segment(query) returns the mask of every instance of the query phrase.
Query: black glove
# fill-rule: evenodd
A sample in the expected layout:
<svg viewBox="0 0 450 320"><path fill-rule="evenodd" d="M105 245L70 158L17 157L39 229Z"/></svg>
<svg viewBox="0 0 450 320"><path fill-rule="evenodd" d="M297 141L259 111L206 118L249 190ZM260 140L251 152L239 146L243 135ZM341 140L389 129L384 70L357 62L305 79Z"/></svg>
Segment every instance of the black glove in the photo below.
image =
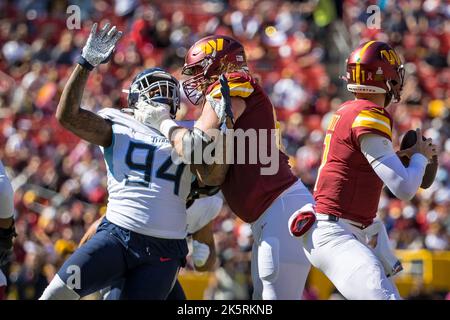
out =
<svg viewBox="0 0 450 320"><path fill-rule="evenodd" d="M214 195L220 191L220 187L218 186L208 186L200 187L197 179L195 179L191 184L191 190L187 198L186 205L186 209L187 209L193 204L195 200L200 198L201 195L207 196L211 196Z"/></svg>
<svg viewBox="0 0 450 320"><path fill-rule="evenodd" d="M2 228L0 228L0 266L2 266L8 263L13 252L13 238L17 235L15 231L14 221L10 228L6 229Z"/></svg>
<svg viewBox="0 0 450 320"><path fill-rule="evenodd" d="M234 125L234 116L232 111L232 107L230 93L230 89L228 83L228 81L224 74L222 74L219 79L221 86L221 94L224 99L225 105L225 110L226 116L230 118Z"/></svg>

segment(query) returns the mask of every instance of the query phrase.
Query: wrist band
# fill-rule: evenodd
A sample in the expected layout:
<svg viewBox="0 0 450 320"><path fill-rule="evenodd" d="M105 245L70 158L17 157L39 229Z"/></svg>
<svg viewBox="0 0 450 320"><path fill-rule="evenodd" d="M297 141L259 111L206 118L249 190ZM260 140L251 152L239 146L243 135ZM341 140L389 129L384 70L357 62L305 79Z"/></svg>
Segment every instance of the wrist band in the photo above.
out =
<svg viewBox="0 0 450 320"><path fill-rule="evenodd" d="M170 136L172 129L177 128L175 127L180 127L176 122L171 119L165 119L167 120L163 120L160 125L160 130L159 130L166 138L170 140Z"/></svg>
<svg viewBox="0 0 450 320"><path fill-rule="evenodd" d="M95 67L91 65L85 58L80 55L77 60L77 63L83 67L84 68L90 71L92 71L94 68Z"/></svg>

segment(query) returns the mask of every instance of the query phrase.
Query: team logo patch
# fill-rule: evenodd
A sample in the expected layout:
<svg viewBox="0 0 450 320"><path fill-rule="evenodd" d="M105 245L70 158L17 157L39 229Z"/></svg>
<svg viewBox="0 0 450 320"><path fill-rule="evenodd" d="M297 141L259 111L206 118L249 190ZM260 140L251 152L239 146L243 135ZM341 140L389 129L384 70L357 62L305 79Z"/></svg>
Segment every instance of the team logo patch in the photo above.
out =
<svg viewBox="0 0 450 320"><path fill-rule="evenodd" d="M400 65L401 63L400 59L397 55L394 50L388 50L390 51L384 50L380 50L381 58L387 59L386 60L392 65Z"/></svg>

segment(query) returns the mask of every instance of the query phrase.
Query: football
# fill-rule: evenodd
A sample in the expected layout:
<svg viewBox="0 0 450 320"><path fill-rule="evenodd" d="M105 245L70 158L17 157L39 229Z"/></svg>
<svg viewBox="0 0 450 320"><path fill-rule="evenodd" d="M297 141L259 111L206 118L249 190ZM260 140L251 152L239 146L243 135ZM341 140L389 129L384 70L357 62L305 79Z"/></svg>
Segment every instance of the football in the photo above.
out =
<svg viewBox="0 0 450 320"><path fill-rule="evenodd" d="M427 166L423 178L421 185L421 188L426 189L430 187L434 181L437 172L438 166L438 156L433 156L432 160ZM401 141L400 150L408 149L413 146L416 142L416 130L409 130L404 136ZM400 159L405 166L409 165L409 157L400 157ZM426 137L422 136L422 140L426 140Z"/></svg>

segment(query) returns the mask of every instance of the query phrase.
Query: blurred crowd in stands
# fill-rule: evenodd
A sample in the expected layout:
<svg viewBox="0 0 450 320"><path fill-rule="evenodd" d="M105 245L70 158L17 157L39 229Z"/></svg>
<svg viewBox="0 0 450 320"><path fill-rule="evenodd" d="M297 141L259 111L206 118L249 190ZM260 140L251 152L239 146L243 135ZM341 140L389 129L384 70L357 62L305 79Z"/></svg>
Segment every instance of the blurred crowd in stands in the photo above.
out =
<svg viewBox="0 0 450 320"><path fill-rule="evenodd" d="M83 107L96 111L104 107L125 107L127 94L122 93L136 73L144 68L162 66L182 80L180 72L187 49L199 38L212 33L230 35L240 40L245 47L251 71L256 75L273 102L281 123L283 142L294 172L312 189L320 162L324 131L331 114L344 100L352 98L341 79L345 71L345 59L353 47L369 39L388 41L404 59L406 78L402 102L389 108L395 120L394 137L396 147L401 134L412 128L422 127L440 148L440 166L435 183L428 190L421 190L411 202L401 202L386 190L383 194L379 206L379 214L385 222L394 246L399 249L450 250L450 68L450 4L443 0L356 1L308 0L303 1L227 0L192 1L172 0L61 1L0 0L0 155L15 188L16 225L18 236L16 240L14 260L5 270L10 283L8 295L9 299L37 299L64 259L75 249L85 229L106 210L106 172L99 148L82 142L59 126L53 116L61 92L89 33L92 23L109 21L125 32L111 62L100 66L89 78L83 100ZM217 245L220 265L206 297L212 299L247 299L251 297L250 260L249 253L252 241L249 225L237 219L225 204L215 224ZM184 98L178 119L195 119L200 111ZM366 9L374 3L380 11L380 29L368 27L367 22L372 14ZM80 29L70 29L66 23L78 7L81 14ZM315 293L311 290L305 292L305 297L314 299Z"/></svg>

